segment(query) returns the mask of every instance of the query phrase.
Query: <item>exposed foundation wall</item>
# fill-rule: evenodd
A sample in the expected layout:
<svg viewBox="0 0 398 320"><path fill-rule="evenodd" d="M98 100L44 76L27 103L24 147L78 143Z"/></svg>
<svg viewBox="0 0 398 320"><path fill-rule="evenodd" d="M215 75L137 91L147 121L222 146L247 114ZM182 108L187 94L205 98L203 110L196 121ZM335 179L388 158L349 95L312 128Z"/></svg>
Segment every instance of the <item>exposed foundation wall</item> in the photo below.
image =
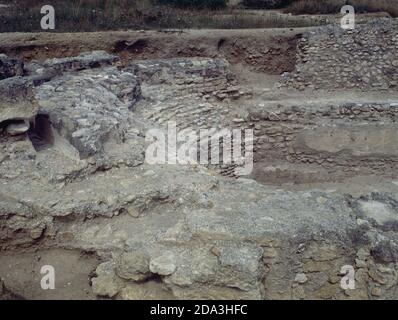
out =
<svg viewBox="0 0 398 320"><path fill-rule="evenodd" d="M397 148L398 143L397 126L395 122L398 115L398 105L393 103L389 104L381 104L377 103L361 104L352 103L350 104L317 106L277 106L259 110L252 110L245 121L236 125L242 128L253 128L255 137L254 146L254 161L261 163L291 163L299 166L304 165L320 167L328 171L344 171L346 175L354 174L359 171L363 174L369 174L373 173L382 174L395 172L398 165Z"/></svg>
<svg viewBox="0 0 398 320"><path fill-rule="evenodd" d="M391 19L379 19L365 24L357 24L354 30L344 30L338 25L334 25L323 27L309 33L305 33L298 43L297 63L294 72L284 74L283 85L302 90L306 88L323 89L355 89L365 91L388 90L396 91L398 87L398 21Z"/></svg>
<svg viewBox="0 0 398 320"><path fill-rule="evenodd" d="M143 82L145 87L156 91L166 89L171 96L181 96L193 94L208 95L214 95L222 99L233 93L238 96L238 89L236 86L236 77L230 70L230 65L227 60L219 58L215 59L205 58L175 58L173 59L167 59L143 60L135 61L130 65L129 69ZM155 97L155 92L150 92L148 95Z"/></svg>

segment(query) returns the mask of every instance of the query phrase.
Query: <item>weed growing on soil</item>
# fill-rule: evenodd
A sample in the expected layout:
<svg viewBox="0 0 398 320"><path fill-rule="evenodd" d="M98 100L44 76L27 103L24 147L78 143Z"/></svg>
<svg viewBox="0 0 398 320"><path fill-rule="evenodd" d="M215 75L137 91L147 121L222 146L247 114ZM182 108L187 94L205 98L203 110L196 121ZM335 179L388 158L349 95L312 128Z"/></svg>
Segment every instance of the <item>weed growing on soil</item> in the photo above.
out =
<svg viewBox="0 0 398 320"><path fill-rule="evenodd" d="M262 15L243 10L235 10L228 8L214 10L206 8L202 9L194 8L178 8L174 6L154 4L151 0L84 0L52 0L51 5L55 8L56 16L56 27L55 32L82 32L89 31L139 29L156 29L171 28L175 29L192 28L212 28L229 29L252 28L273 28L304 27L314 25L314 21L310 19L301 19L285 15L267 13ZM30 32L41 31L40 24L41 17L40 10L43 5L48 3L44 0L20 0L18 1L2 1L9 6L0 8L0 32Z"/></svg>
<svg viewBox="0 0 398 320"><path fill-rule="evenodd" d="M294 14L334 14L338 13L343 5L348 4L353 5L357 13L362 13L385 12L389 14L393 17L398 17L398 0L348 0L350 1L342 0L296 0L284 10Z"/></svg>

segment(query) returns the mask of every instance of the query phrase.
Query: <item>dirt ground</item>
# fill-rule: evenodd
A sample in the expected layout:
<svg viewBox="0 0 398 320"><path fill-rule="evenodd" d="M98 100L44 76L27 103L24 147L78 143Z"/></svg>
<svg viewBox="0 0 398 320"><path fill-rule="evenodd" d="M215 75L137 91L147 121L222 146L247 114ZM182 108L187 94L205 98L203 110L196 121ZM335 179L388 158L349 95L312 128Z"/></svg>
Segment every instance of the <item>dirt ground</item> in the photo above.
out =
<svg viewBox="0 0 398 320"><path fill-rule="evenodd" d="M222 56L228 59L233 64L239 63L250 65L254 70L274 74L279 74L294 68L296 40L302 33L313 28L297 28L295 29L253 29L231 30L175 30L153 31L131 31L80 33L0 33L0 52L12 56L23 57L25 61L38 60L49 58L75 56L82 52L96 50L105 50L112 53L117 53L123 60L202 56L211 57Z"/></svg>
<svg viewBox="0 0 398 320"><path fill-rule="evenodd" d="M94 297L90 288L90 280L88 275L94 271L98 262L95 256L88 254L85 255L78 251L58 249L52 249L50 250L43 250L37 253L25 252L21 250L10 253L2 253L0 256L0 273L4 282L7 282L7 289L13 292L18 292L24 299L93 299ZM40 285L41 273L41 266L50 264L55 267L57 280L56 290L43 290Z"/></svg>

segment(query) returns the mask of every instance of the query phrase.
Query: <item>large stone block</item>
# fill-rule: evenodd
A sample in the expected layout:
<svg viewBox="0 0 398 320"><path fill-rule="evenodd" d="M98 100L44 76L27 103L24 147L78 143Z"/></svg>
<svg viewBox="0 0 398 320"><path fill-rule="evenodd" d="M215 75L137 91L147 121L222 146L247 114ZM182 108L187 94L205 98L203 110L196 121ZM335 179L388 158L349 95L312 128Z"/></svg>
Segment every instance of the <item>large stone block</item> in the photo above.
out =
<svg viewBox="0 0 398 320"><path fill-rule="evenodd" d="M74 57L60 58L49 59L45 61L43 65L45 68L49 68L54 69L61 72L71 70L81 70L94 68L108 66L115 62L119 59L117 56L111 55L103 51L95 51L83 53L78 56Z"/></svg>
<svg viewBox="0 0 398 320"><path fill-rule="evenodd" d="M38 113L38 106L34 99L33 90L33 83L28 79L20 77L15 77L6 79L0 81L0 123L9 120L23 120L32 118Z"/></svg>

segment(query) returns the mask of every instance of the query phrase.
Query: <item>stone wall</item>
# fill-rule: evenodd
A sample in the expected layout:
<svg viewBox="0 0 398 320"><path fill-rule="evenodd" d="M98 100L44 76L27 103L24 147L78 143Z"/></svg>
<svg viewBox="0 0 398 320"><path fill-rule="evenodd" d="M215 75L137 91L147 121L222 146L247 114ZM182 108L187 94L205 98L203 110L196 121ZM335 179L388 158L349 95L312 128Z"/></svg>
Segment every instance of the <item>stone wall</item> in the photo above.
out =
<svg viewBox="0 0 398 320"><path fill-rule="evenodd" d="M129 110L140 97L140 88L139 83L134 75L128 72L119 71L115 66L102 69L86 70L76 74L72 73L67 73L44 84L36 89L36 98L39 104L40 112L49 115L52 126L78 150L81 158L87 158L103 151L103 143L110 140L123 141L127 123L130 115Z"/></svg>
<svg viewBox="0 0 398 320"><path fill-rule="evenodd" d="M398 103L380 103L371 102L367 103L341 103L318 105L312 103L304 106L290 105L285 106L277 105L271 106L266 109L262 107L252 109L246 119L236 119L236 126L243 128L254 128L254 162L271 161L284 161L298 165L306 164L313 165L330 170L341 170L349 174L360 170L362 174L392 172L398 167L398 158L396 153L397 139L398 139L396 121L398 114Z"/></svg>
<svg viewBox="0 0 398 320"><path fill-rule="evenodd" d="M398 21L393 19L378 19L365 24L357 24L354 30L344 30L338 25L332 25L318 28L319 30L306 33L298 43L297 65L293 72L284 74L282 83L286 86L302 90L308 88L333 90L338 89L353 89L366 91L387 90L397 91L398 85Z"/></svg>
<svg viewBox="0 0 398 320"><path fill-rule="evenodd" d="M177 94L180 96L188 94L213 95L221 99L227 98L231 94L239 98L239 94L234 74L230 70L230 65L225 59L197 58L175 58L173 59L164 59L135 61L130 67L133 73L145 83L156 90L166 88L170 96ZM157 95L162 94L158 91Z"/></svg>
<svg viewBox="0 0 398 320"><path fill-rule="evenodd" d="M140 98L141 92L140 84L132 73L120 71L115 67L110 66L119 58L102 51L96 51L88 53L83 53L78 56L59 59L49 59L41 63L34 63L26 65L24 71L6 72L1 67L6 65L0 63L0 76L13 76L0 81L0 128L5 127L8 134L13 135L24 134L29 130L29 135L35 146L43 144L43 138L39 131L45 130L37 114L45 115L53 127L77 149L81 158L87 158L103 151L103 144L107 141L113 140L119 142L123 140L126 133L126 125L130 114L130 110ZM22 62L17 63L15 59L7 58L8 64L22 67ZM18 73L27 73L24 77L14 76ZM0 62L5 61L1 56Z"/></svg>

